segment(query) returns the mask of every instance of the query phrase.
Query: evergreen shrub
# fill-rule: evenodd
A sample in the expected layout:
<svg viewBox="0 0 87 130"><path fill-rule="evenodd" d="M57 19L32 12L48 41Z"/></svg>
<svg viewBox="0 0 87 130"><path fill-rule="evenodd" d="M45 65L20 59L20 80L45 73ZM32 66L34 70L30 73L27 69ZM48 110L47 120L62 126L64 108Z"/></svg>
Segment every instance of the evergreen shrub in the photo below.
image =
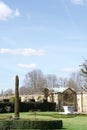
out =
<svg viewBox="0 0 87 130"><path fill-rule="evenodd" d="M2 113L13 112L14 110L14 104L9 102L0 102L0 113ZM8 111L8 109L9 109L9 110Z"/></svg>
<svg viewBox="0 0 87 130"><path fill-rule="evenodd" d="M0 121L0 129L3 130L18 129L39 129L44 130L51 129L49 130L59 129L63 128L63 124L62 120L56 120L46 121L32 120L33 121L27 120L10 120L6 121L4 120L5 121Z"/></svg>
<svg viewBox="0 0 87 130"><path fill-rule="evenodd" d="M15 103L15 96L14 96L10 97L10 98L9 102L14 103ZM21 97L19 97L19 102L21 102Z"/></svg>
<svg viewBox="0 0 87 130"><path fill-rule="evenodd" d="M55 111L56 107L56 104L55 103L45 102L42 103L38 102L20 102L19 106L20 104L20 112L24 112L35 111ZM10 102L0 102L0 113L14 112L14 103Z"/></svg>
<svg viewBox="0 0 87 130"><path fill-rule="evenodd" d="M55 111L56 107L56 103L44 102L43 103L37 102L27 102L29 103L25 102L21 102L20 105L20 111L22 112L35 111L39 111L37 110L42 111Z"/></svg>

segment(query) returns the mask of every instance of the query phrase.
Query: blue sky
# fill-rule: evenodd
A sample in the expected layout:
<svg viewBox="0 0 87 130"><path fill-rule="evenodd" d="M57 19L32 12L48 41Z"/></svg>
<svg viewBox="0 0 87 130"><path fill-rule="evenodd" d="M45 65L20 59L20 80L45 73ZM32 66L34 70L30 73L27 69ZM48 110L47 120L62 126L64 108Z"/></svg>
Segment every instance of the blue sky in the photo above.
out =
<svg viewBox="0 0 87 130"><path fill-rule="evenodd" d="M21 86L25 77L25 74L33 70L34 69L41 69L44 74L55 74L59 77L69 77L69 76L72 72L76 72L79 68L79 64L83 64L84 58L87 58L87 0L0 0L0 90L4 89L5 90L9 88L14 88L14 79L15 75L19 75L20 79L20 86Z"/></svg>

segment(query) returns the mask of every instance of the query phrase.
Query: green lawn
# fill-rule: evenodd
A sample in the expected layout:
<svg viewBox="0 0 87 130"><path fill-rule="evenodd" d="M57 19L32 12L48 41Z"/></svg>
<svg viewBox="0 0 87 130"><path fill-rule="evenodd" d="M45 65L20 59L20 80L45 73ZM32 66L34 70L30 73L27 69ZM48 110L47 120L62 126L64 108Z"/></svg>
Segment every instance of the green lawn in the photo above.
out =
<svg viewBox="0 0 87 130"><path fill-rule="evenodd" d="M67 129L65 130L87 130L87 117L85 116L77 116L73 118L70 118L62 119L63 121L63 127Z"/></svg>
<svg viewBox="0 0 87 130"><path fill-rule="evenodd" d="M59 112L28 112L24 113L20 113L20 118L25 120L25 119L29 120L28 119L33 120L37 119L35 120L53 120L56 119L54 120L62 119L63 121L63 130L65 129L66 130L87 130L87 115L61 115L57 113ZM0 114L0 119L3 120L1 119L6 119L10 117L11 115L13 117L14 114L12 113L10 114Z"/></svg>

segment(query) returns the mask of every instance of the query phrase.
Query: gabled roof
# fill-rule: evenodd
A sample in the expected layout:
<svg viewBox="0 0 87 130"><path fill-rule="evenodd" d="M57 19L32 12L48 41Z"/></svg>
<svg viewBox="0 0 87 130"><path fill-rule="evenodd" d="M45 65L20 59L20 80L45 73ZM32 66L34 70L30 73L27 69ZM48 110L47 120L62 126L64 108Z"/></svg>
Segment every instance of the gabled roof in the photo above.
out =
<svg viewBox="0 0 87 130"><path fill-rule="evenodd" d="M68 89L72 89L70 90L75 91L74 89L67 87L60 87L58 88L52 88L52 92L55 93L62 93Z"/></svg>
<svg viewBox="0 0 87 130"><path fill-rule="evenodd" d="M60 91L60 93L64 92L67 88L63 87L58 87L60 88L52 88L53 93L59 93Z"/></svg>

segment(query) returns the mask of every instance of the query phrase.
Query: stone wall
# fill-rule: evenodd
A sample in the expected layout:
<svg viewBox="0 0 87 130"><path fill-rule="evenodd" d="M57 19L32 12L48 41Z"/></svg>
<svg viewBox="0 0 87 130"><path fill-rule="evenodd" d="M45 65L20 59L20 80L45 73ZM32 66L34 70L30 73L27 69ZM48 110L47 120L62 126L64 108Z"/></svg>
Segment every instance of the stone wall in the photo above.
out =
<svg viewBox="0 0 87 130"><path fill-rule="evenodd" d="M35 101L39 101L43 100L44 96L45 95L38 94L35 94L31 95L21 95L21 102L25 102L26 101L27 102L31 99L35 99Z"/></svg>
<svg viewBox="0 0 87 130"><path fill-rule="evenodd" d="M84 93L77 93L77 111L80 112L87 112L87 92L82 92Z"/></svg>
<svg viewBox="0 0 87 130"><path fill-rule="evenodd" d="M87 93L83 93L83 112L87 112Z"/></svg>
<svg viewBox="0 0 87 130"><path fill-rule="evenodd" d="M76 108L77 112L82 113L82 112L86 113L87 111L87 92L83 92L83 93L80 92L75 95L77 96L74 96L74 105ZM62 106L63 104L63 100L60 93L56 93L55 95L54 93L54 102L56 102L57 106L59 106L59 102L61 101ZM50 99L49 100L50 102ZM59 108L60 107L58 107L58 108Z"/></svg>
<svg viewBox="0 0 87 130"><path fill-rule="evenodd" d="M78 112L82 112L82 108L81 97L81 93L78 93L77 96L77 110Z"/></svg>

